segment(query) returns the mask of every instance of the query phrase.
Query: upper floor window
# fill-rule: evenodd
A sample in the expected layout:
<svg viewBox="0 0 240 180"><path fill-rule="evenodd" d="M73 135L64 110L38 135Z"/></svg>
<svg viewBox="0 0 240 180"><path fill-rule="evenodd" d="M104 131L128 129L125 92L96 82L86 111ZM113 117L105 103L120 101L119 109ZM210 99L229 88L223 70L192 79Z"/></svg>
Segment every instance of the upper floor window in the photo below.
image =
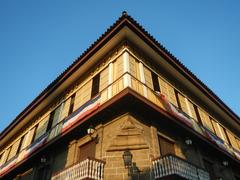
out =
<svg viewBox="0 0 240 180"><path fill-rule="evenodd" d="M21 137L18 148L17 147L17 151L16 154L17 154L22 150L23 144L24 139L25 135Z"/></svg>
<svg viewBox="0 0 240 180"><path fill-rule="evenodd" d="M69 109L68 114L69 116L73 111L74 107L75 95L77 94L74 93L71 97Z"/></svg>
<svg viewBox="0 0 240 180"><path fill-rule="evenodd" d="M161 156L163 156L169 154L175 154L175 151L174 142L166 138L159 135L158 137L160 148L160 152Z"/></svg>
<svg viewBox="0 0 240 180"><path fill-rule="evenodd" d="M152 80L153 84L153 88L155 92L156 91L160 92L160 87L158 79L158 76L154 73L151 71Z"/></svg>
<svg viewBox="0 0 240 180"><path fill-rule="evenodd" d="M96 96L99 92L99 85L100 79L100 75L98 72L97 76L96 74L92 81L92 86L91 97L92 97Z"/></svg>

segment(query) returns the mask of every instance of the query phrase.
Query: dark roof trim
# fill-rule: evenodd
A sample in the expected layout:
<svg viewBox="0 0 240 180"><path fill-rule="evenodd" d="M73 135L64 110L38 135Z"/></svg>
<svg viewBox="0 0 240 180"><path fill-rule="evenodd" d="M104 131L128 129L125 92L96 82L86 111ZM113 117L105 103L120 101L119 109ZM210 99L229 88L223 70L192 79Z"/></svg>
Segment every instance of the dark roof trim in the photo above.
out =
<svg viewBox="0 0 240 180"><path fill-rule="evenodd" d="M189 70L175 57L163 46L152 36L139 24L130 16L125 12L124 12L120 18L111 26L107 30L104 34L103 34L87 49L83 52L81 56L74 61L71 65L43 90L19 115L2 131L0 135L0 140L19 122L23 119L58 87L82 65L98 50L122 28L126 25L137 34L144 40L156 51L169 61L169 63L179 71L189 80L200 89L208 95L208 97L221 107L224 111L232 117L236 122L240 123L240 120L238 116L216 95L202 82Z"/></svg>

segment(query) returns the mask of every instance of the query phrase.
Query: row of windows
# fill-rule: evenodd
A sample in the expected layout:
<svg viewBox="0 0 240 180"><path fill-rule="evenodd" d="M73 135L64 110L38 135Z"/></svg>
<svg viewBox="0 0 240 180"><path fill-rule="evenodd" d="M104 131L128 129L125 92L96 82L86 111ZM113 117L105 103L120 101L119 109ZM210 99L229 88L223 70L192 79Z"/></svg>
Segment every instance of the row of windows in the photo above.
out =
<svg viewBox="0 0 240 180"><path fill-rule="evenodd" d="M189 116L210 130L227 143L230 144L236 149L240 150L240 139L239 139L235 136L228 130L220 124L213 118L207 114L204 110L199 107L190 100L184 96L181 92L174 88L161 78L155 73L144 66L145 70L144 72L145 72L146 85L154 90L162 93L167 97L170 102L180 109Z"/></svg>
<svg viewBox="0 0 240 180"><path fill-rule="evenodd" d="M186 97L179 91L162 78L156 73L145 65L143 65L144 67L143 68L144 78L145 79L141 78L139 67L139 61L131 55L130 56L130 74L139 80L147 86L155 91L162 92L160 93L164 94L171 103L180 109L186 114L214 133L224 141L229 144L230 144L236 149L240 150L240 139L238 138L232 133L215 120L214 118L209 115L202 109L191 101L191 100Z"/></svg>
<svg viewBox="0 0 240 180"><path fill-rule="evenodd" d="M16 155L22 150L47 132L54 128L58 124L62 121L74 111L86 102L97 95L101 91L107 87L109 82L108 81L109 68L107 67L100 72L96 74L93 78L89 80L84 84L69 98L63 102L47 115L37 124L29 130L29 132L25 134L17 141L1 154L0 155L0 165L6 162L12 158ZM121 76L123 72L123 60L121 56L113 62L114 71L115 71L114 75L113 80L115 80ZM58 134L60 129L55 129L57 130L52 130L50 134L50 138L54 137Z"/></svg>
<svg viewBox="0 0 240 180"><path fill-rule="evenodd" d="M113 64L113 76L114 77L109 77L109 69L108 67L104 69L100 72L95 75L92 79L88 81L83 85L69 98L56 107L51 113L47 115L36 125L27 133L6 150L4 154L0 154L0 164L5 162L13 157L26 147L48 131L53 128L70 114L78 108L87 101L97 95L101 91L108 86L109 82L109 78L113 78L113 81L119 78L123 73L123 59L121 55ZM206 127L222 139L227 143L231 144L235 149L240 149L240 140L233 135L230 131L225 128L220 124L213 118L209 116L206 112L196 105L168 83L154 72L145 66L143 66L143 72L141 73L145 75L141 78L140 67L139 62L132 56L130 54L129 63L129 69L131 74L136 78L142 82L144 78L144 83L149 87L155 91L158 91L165 95L170 102L174 105L179 108L188 115ZM59 133L57 128L55 131L51 132L50 136L54 136Z"/></svg>

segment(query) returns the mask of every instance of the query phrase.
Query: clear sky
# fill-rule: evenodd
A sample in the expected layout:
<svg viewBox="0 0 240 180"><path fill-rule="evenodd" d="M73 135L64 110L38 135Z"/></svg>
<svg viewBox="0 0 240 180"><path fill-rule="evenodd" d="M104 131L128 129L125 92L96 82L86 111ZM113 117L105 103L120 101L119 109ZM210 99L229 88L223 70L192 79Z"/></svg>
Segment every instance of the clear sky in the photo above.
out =
<svg viewBox="0 0 240 180"><path fill-rule="evenodd" d="M63 0L43 0L39 1L25 0L0 0L0 88L0 132L51 82L62 72L111 25L112 25L124 9L134 18L151 34L179 59L187 67L225 102L233 111L240 115L240 108L239 104L240 94L240 73L239 69L240 63L240 9L240 1L228 0L203 0L199 1L187 0L160 0L152 1L148 0L144 1L137 0L87 1L73 0L69 1Z"/></svg>

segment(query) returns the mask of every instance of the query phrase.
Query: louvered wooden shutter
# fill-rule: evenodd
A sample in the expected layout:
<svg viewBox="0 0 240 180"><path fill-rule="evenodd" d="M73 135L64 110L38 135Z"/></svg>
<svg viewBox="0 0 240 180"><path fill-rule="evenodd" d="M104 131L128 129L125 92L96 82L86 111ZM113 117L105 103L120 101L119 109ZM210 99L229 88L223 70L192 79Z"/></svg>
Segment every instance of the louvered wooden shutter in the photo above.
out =
<svg viewBox="0 0 240 180"><path fill-rule="evenodd" d="M224 140L222 136L222 133L219 128L218 122L215 121L217 120L212 120L212 123L217 136Z"/></svg>
<svg viewBox="0 0 240 180"><path fill-rule="evenodd" d="M75 100L74 105L74 111L84 104L86 102L89 100L90 100L91 94L91 87L92 81L93 80L89 81L82 87L76 92Z"/></svg>
<svg viewBox="0 0 240 180"><path fill-rule="evenodd" d="M136 62L135 58L130 55L129 58L129 64L130 74L139 80L140 80L139 66L137 60Z"/></svg>
<svg viewBox="0 0 240 180"><path fill-rule="evenodd" d="M163 79L159 78L158 78L160 86L161 93L169 100L168 91L168 85L167 84Z"/></svg>
<svg viewBox="0 0 240 180"><path fill-rule="evenodd" d="M225 127L224 129L219 123L218 125L219 131L220 131L222 136L221 136L223 140L227 143L229 143L225 130L224 131Z"/></svg>
<svg viewBox="0 0 240 180"><path fill-rule="evenodd" d="M68 116L69 109L70 107L71 97L67 99L64 104L62 108L61 116L60 117L60 121L62 121L64 119Z"/></svg>
<svg viewBox="0 0 240 180"><path fill-rule="evenodd" d="M104 70L100 72L100 80L99 91L102 91L104 89L108 86L108 74L109 70L110 69L106 68Z"/></svg>
<svg viewBox="0 0 240 180"><path fill-rule="evenodd" d="M19 148L20 140L19 138L12 146L11 151L10 149L10 153L8 159L8 160L15 156L17 152L18 146Z"/></svg>
<svg viewBox="0 0 240 180"><path fill-rule="evenodd" d="M177 101L174 88L170 85L164 80L160 78L159 77L160 89L162 94L165 95L165 96L168 100L170 102L177 107L178 107Z"/></svg>
<svg viewBox="0 0 240 180"><path fill-rule="evenodd" d="M148 87L152 89L153 89L153 85L152 81L151 72L149 69L144 66L144 72L145 82Z"/></svg>
<svg viewBox="0 0 240 180"><path fill-rule="evenodd" d="M48 123L49 117L49 116L48 114L45 118L40 121L37 127L36 133L35 136L35 141L37 139L45 133L46 133Z"/></svg>
<svg viewBox="0 0 240 180"><path fill-rule="evenodd" d="M194 106L194 104L190 101L188 100L189 109L190 113L189 114L194 120L198 121L196 113Z"/></svg>
<svg viewBox="0 0 240 180"><path fill-rule="evenodd" d="M1 162L4 163L6 162L9 154L10 148L9 148L5 150L2 156Z"/></svg>
<svg viewBox="0 0 240 180"><path fill-rule="evenodd" d="M199 114L202 122L204 126L213 132L214 132L213 126L212 126L210 118L206 112L199 108L198 107Z"/></svg>
<svg viewBox="0 0 240 180"><path fill-rule="evenodd" d="M189 114L188 109L185 98L183 95L178 92L179 93L177 93L180 105L182 111L186 113L187 114Z"/></svg>
<svg viewBox="0 0 240 180"><path fill-rule="evenodd" d="M26 144L25 147L31 144L35 131L36 127L34 127L28 132L26 140Z"/></svg>
<svg viewBox="0 0 240 180"><path fill-rule="evenodd" d="M231 144L235 149L240 150L238 146L237 142L233 134L228 130L226 130L227 134Z"/></svg>
<svg viewBox="0 0 240 180"><path fill-rule="evenodd" d="M114 77L113 75L113 80L114 80L118 79L122 74L123 76L123 56L120 56L120 57L116 59L116 62L115 60L113 64L114 68L113 73Z"/></svg>

